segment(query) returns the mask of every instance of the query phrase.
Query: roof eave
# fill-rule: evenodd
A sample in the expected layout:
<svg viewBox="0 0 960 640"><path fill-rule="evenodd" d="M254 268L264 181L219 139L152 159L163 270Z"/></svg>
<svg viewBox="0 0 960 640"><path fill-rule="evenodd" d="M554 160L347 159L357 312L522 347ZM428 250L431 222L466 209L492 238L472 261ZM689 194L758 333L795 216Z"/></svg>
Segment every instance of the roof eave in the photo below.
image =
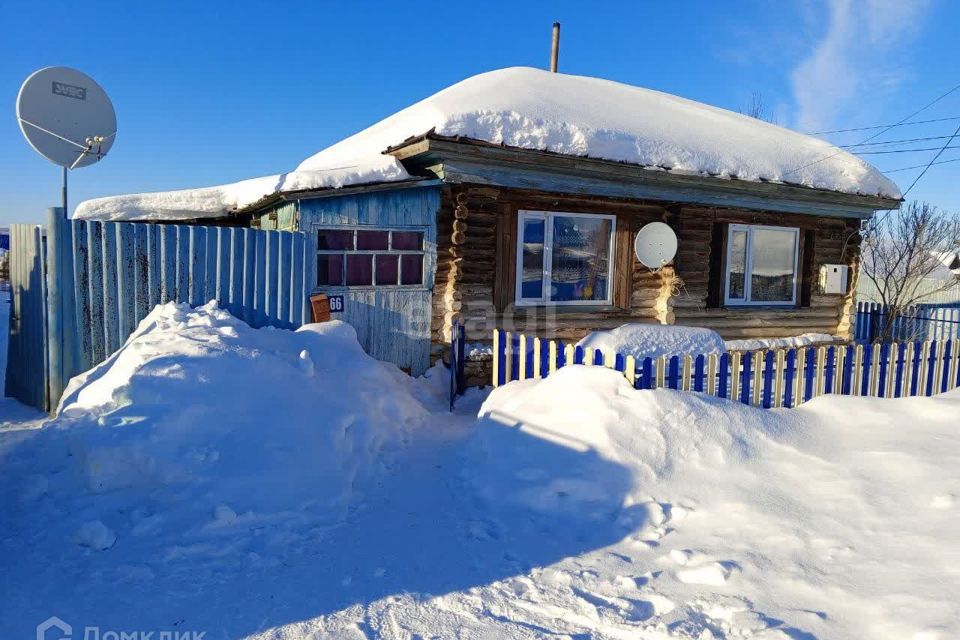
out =
<svg viewBox="0 0 960 640"><path fill-rule="evenodd" d="M584 192L584 179L590 179L600 190L598 194L666 199L707 204L729 204L755 209L775 209L829 215L833 206L841 217L868 218L875 210L897 209L903 200L874 195L852 194L787 183L739 180L735 178L678 173L662 167L650 167L595 158L572 156L548 151L524 149L467 138L442 136L430 132L409 139L386 150L405 164L412 173L424 169L448 182L469 181L471 170L481 182L496 183L500 178L492 167L510 168L514 175L514 182L550 184L548 175L569 177L576 192ZM602 189L600 182L618 185L616 189ZM555 186L563 188L563 179L554 179ZM503 184L499 186L519 186L515 184Z"/></svg>
<svg viewBox="0 0 960 640"><path fill-rule="evenodd" d="M328 187L317 189L309 189L282 191L268 195L255 202L229 212L229 215L236 216L254 214L285 202L340 196L354 193L401 189L439 185L442 181L426 177L413 177L402 181L383 181L359 184L342 187Z"/></svg>

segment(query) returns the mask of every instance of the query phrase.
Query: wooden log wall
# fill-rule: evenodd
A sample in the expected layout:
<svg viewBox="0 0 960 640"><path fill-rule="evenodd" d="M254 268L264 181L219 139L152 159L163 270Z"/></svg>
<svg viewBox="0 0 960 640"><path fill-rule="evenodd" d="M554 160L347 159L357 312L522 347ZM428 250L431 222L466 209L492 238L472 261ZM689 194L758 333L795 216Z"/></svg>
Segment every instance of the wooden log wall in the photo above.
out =
<svg viewBox="0 0 960 640"><path fill-rule="evenodd" d="M438 225L436 285L434 291L432 333L437 355L449 341L452 324L456 318L464 323L467 341L488 342L494 328L506 328L550 338L578 339L592 330L614 328L628 322L659 322L657 307L661 306L662 276L652 273L633 259L632 237L644 223L663 219L665 211L661 206L589 197L560 197L555 194L477 186L453 187L443 189ZM513 304L514 294L517 212L522 209L618 214L615 271L632 274L622 279L615 273L614 305L591 309L518 307ZM618 301L618 286L630 282L630 296ZM506 299L498 305L498 296Z"/></svg>
<svg viewBox="0 0 960 640"><path fill-rule="evenodd" d="M443 187L437 231L437 267L431 328L435 356L441 354L448 344L453 320L464 323L467 341L489 342L492 330L498 328L552 339L577 340L590 331L641 322L711 327L727 338L788 336L809 332L845 335L850 329L853 309L853 294L825 296L814 292L820 263L846 263L855 268L858 251L857 221L798 215L692 207L584 196L562 196L541 192L468 185ZM514 302L517 214L521 209L593 213L617 214L614 305L588 309L515 307ZM814 255L800 256L800 264L809 267L803 278L808 291L805 307L784 309L726 309L710 302L709 288L719 286L709 272L722 267L712 249L718 235L725 238L725 225L733 222L800 227L802 248L808 231ZM681 242L675 264L655 273L633 259L633 236L645 223L664 220L676 230ZM629 297L618 289L628 284Z"/></svg>
<svg viewBox="0 0 960 640"><path fill-rule="evenodd" d="M716 330L725 338L785 337L805 333L822 333L849 338L854 313L853 280L859 254L858 221L791 214L683 207L669 221L680 237L676 266L677 274L685 283L679 294L672 299L674 320L677 325L702 326ZM801 291L798 296L801 306L794 308L722 308L722 288L718 293L721 305L711 304L711 286L722 286L722 280L711 280L710 272L722 267L722 257L713 254L718 245L714 237L714 229L718 228L724 244L726 239L726 225L733 223L758 224L793 227L801 229L799 265L802 272ZM851 266L847 295L824 295L816 292L820 264L842 263Z"/></svg>

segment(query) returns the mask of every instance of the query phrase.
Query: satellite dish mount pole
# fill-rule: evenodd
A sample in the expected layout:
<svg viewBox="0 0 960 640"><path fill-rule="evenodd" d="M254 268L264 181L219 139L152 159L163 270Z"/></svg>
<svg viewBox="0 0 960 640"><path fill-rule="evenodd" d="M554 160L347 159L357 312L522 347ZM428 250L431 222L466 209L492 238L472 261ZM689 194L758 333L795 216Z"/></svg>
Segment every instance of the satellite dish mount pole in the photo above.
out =
<svg viewBox="0 0 960 640"><path fill-rule="evenodd" d="M64 165L62 168L62 206L63 210L62 215L64 218L68 218L68 168Z"/></svg>

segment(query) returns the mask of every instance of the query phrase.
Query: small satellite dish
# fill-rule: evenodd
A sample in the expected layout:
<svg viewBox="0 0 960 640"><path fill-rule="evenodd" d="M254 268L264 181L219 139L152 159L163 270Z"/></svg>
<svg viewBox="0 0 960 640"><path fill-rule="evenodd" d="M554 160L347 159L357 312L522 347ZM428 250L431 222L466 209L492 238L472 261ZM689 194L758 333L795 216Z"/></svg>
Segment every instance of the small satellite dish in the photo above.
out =
<svg viewBox="0 0 960 640"><path fill-rule="evenodd" d="M635 238L634 248L637 259L644 265L652 269L657 269L672 261L676 253L678 245L676 234L668 225L662 222L651 222L640 229Z"/></svg>
<svg viewBox="0 0 960 640"><path fill-rule="evenodd" d="M52 162L66 169L73 169L93 164L105 156L113 144L116 133L116 116L112 103L103 89L91 78L82 72L64 67L48 67L32 73L24 82L17 97L16 112L21 131L33 149Z"/></svg>

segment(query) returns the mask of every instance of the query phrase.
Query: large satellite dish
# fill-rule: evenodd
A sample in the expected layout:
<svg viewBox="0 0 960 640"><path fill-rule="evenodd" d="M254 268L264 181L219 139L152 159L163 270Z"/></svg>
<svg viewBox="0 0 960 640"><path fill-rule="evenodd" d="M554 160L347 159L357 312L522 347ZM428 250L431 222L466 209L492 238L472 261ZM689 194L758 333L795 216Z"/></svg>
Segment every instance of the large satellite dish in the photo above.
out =
<svg viewBox="0 0 960 640"><path fill-rule="evenodd" d="M105 156L113 144L116 134L116 115L110 99L99 84L82 72L64 67L48 67L32 73L22 85L17 98L16 113L21 130L29 143L37 152L55 164L69 170L93 164Z"/></svg>
<svg viewBox="0 0 960 640"><path fill-rule="evenodd" d="M677 237L673 230L666 224L662 222L651 222L640 229L635 238L634 248L636 257L642 264L651 269L658 269L672 261L675 256L678 245Z"/></svg>

